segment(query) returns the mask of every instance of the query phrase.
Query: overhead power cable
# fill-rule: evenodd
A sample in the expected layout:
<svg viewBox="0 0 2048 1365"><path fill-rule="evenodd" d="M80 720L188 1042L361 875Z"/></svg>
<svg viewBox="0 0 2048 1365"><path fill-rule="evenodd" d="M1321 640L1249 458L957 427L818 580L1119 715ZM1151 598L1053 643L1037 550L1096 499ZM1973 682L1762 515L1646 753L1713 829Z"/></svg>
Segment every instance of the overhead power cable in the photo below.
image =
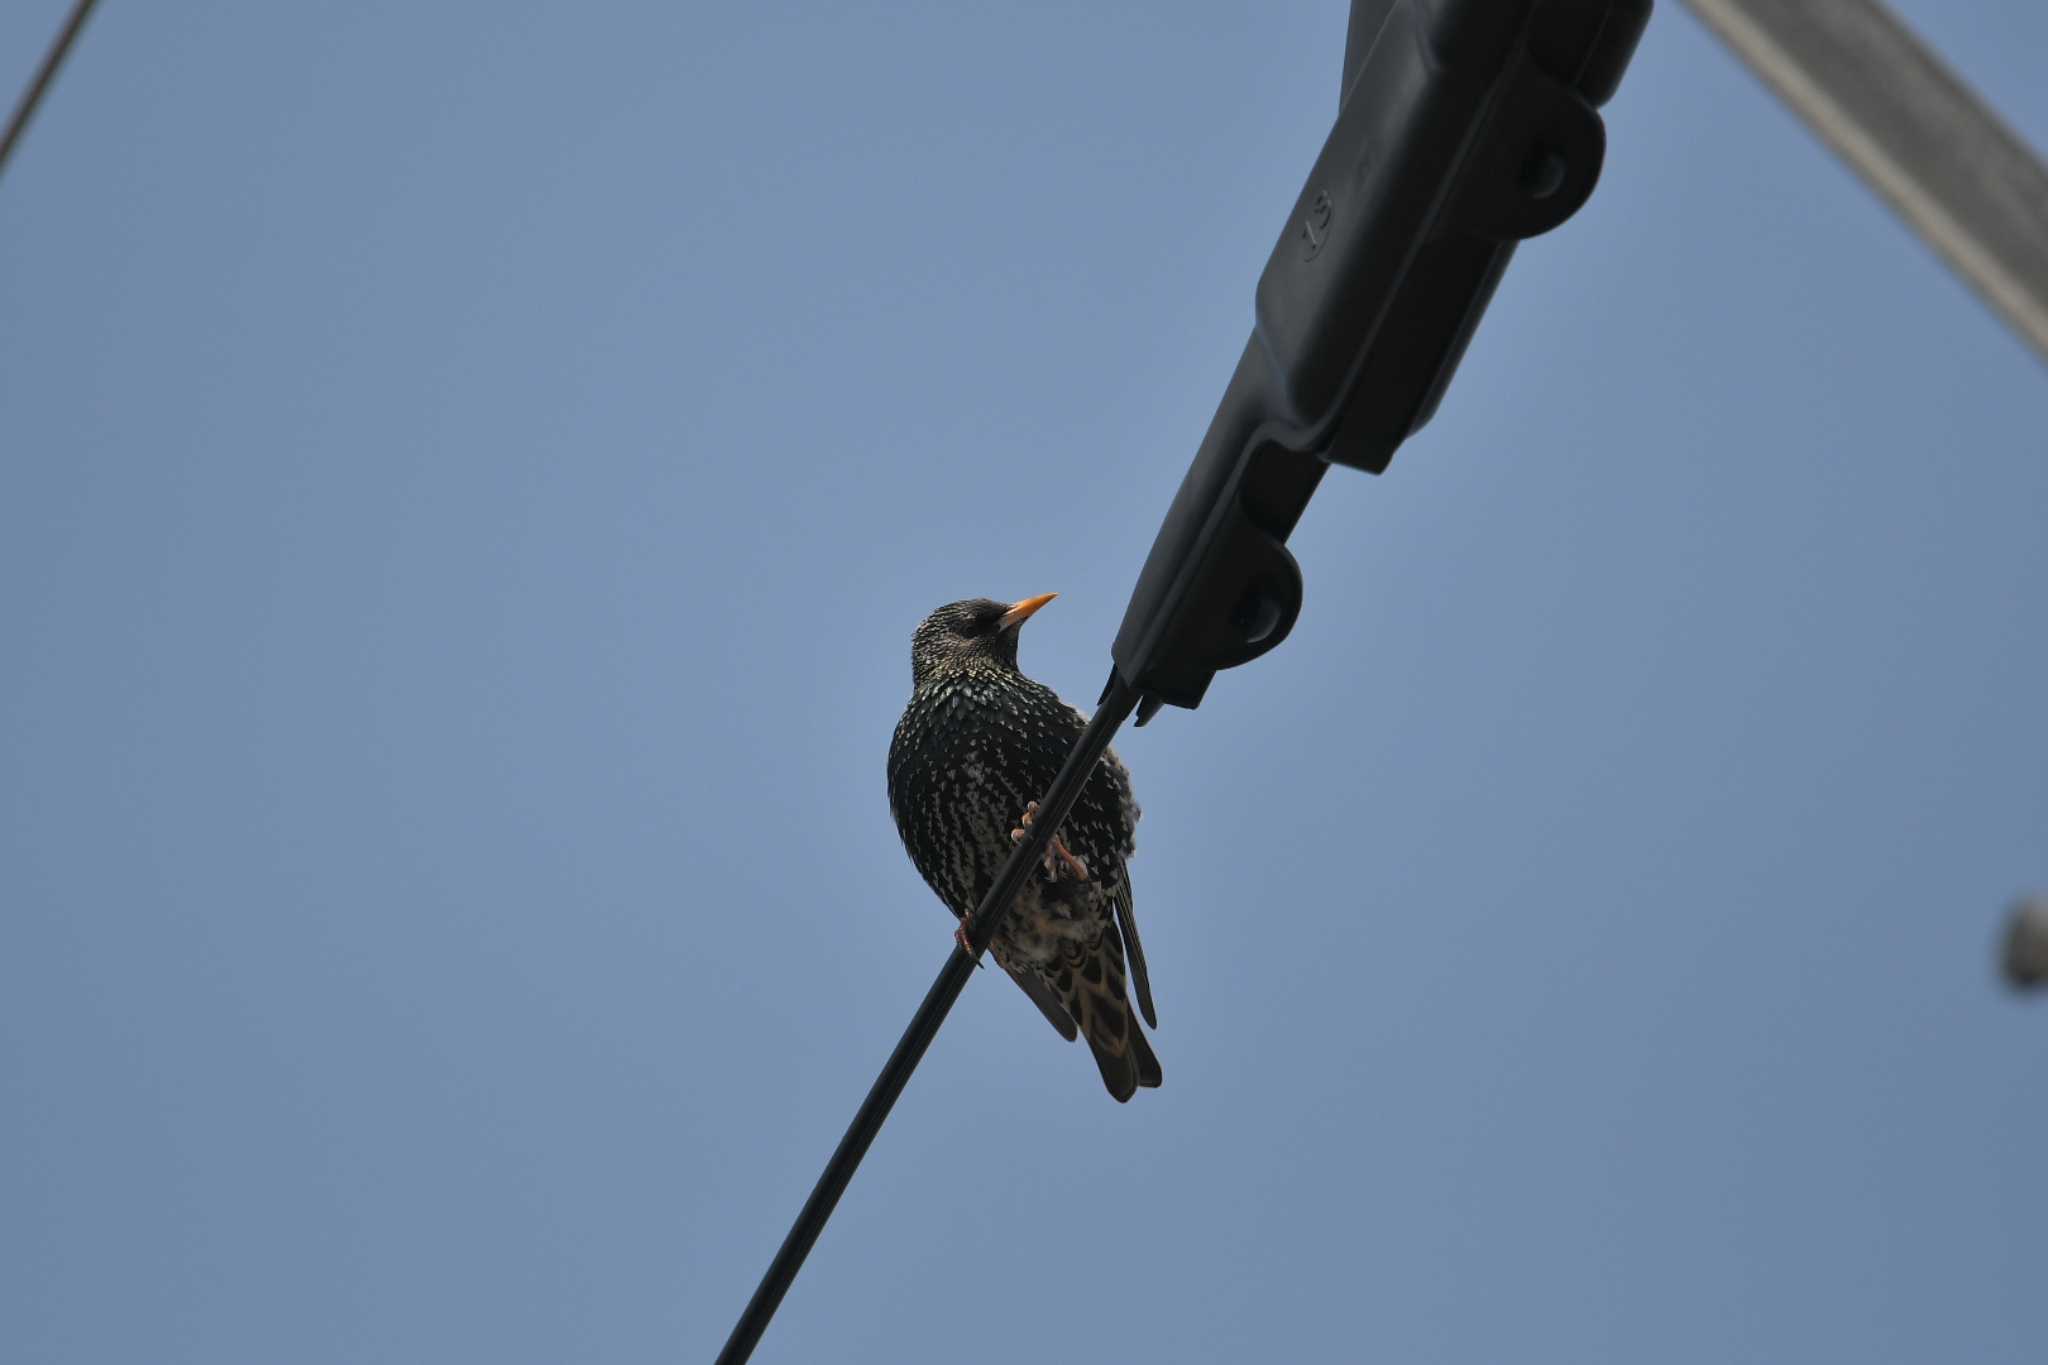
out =
<svg viewBox="0 0 2048 1365"><path fill-rule="evenodd" d="M44 97L97 0L76 0L63 25L10 116L4 132L0 134L0 173L4 170L9 158Z"/></svg>
<svg viewBox="0 0 2048 1365"><path fill-rule="evenodd" d="M1025 878L1036 869L1112 738L1138 702L1137 693L1113 677L1109 691L1044 797L1024 839L1013 850L993 886L973 913L967 930L972 952L955 947L840 1141L718 1357L719 1365L735 1365L748 1359L878 1131L968 981Z"/></svg>

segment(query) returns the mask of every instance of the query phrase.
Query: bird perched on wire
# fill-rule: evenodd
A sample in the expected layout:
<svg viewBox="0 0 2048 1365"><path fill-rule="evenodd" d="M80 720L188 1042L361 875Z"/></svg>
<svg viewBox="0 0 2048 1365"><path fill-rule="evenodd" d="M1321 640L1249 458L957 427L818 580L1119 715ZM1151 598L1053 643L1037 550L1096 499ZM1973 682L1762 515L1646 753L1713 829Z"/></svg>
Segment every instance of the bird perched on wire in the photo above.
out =
<svg viewBox="0 0 2048 1365"><path fill-rule="evenodd" d="M1083 718L1052 691L1018 670L1017 649L1020 626L1057 594L1046 594L1010 604L975 598L938 607L917 627L912 640L913 694L895 731L888 759L888 796L899 833L920 874L962 923L955 937L965 948L966 921L990 888L1084 728ZM1120 1102L1162 1081L1158 1060L1130 1012L1125 960L1146 1024L1157 1026L1149 979L1136 926L1127 867L1138 811L1124 764L1111 751L1101 760L1047 851L1042 869L1026 881L990 945L997 961L1065 1039L1085 1037L1110 1094Z"/></svg>

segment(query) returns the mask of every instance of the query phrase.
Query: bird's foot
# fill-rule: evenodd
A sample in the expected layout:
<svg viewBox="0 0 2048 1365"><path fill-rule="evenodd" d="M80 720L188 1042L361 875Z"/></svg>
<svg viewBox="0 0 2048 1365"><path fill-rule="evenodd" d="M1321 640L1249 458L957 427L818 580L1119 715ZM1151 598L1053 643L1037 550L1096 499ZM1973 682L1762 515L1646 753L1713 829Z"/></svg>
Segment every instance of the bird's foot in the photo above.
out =
<svg viewBox="0 0 2048 1365"><path fill-rule="evenodd" d="M1070 851L1061 837L1056 835L1052 841L1049 856L1056 856L1066 867L1076 881L1085 882L1089 880L1089 871L1084 861Z"/></svg>
<svg viewBox="0 0 2048 1365"><path fill-rule="evenodd" d="M1061 836L1055 833L1043 858L1043 867L1048 880L1056 881L1060 879L1060 870L1062 865L1074 880L1085 882L1090 879L1087 865L1068 848ZM1014 844L1023 842L1039 808L1039 802L1033 801L1028 803L1017 828L1013 828L1011 835Z"/></svg>
<svg viewBox="0 0 2048 1365"><path fill-rule="evenodd" d="M985 965L975 954L969 938L969 916L963 916L954 934L954 941L961 951L974 960L977 968Z"/></svg>

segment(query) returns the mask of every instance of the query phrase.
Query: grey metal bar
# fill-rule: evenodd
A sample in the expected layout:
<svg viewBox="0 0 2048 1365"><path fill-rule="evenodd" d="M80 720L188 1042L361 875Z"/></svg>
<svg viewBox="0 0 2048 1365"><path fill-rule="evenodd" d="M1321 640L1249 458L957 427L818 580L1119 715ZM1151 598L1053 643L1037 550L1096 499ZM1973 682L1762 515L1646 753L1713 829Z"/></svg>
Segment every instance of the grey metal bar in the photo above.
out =
<svg viewBox="0 0 2048 1365"><path fill-rule="evenodd" d="M2040 355L2048 361L2048 173L2037 156L1887 8L1875 0L1686 0L1692 10L1899 213Z"/></svg>

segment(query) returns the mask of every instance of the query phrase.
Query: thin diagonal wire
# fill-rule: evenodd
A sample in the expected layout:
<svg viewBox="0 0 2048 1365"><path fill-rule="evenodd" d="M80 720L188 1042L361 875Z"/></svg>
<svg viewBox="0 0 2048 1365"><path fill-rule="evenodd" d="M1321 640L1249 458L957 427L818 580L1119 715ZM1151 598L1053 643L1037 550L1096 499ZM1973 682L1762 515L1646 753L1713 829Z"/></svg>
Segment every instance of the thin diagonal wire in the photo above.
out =
<svg viewBox="0 0 2048 1365"><path fill-rule="evenodd" d="M39 105L97 0L76 0L64 24L9 119L4 134L0 134L0 172L4 172L9 157Z"/></svg>
<svg viewBox="0 0 2048 1365"><path fill-rule="evenodd" d="M740 1365L747 1361L880 1128L970 977L1025 879L1039 863L1115 733L1139 701L1138 694L1117 676L1044 797L1025 839L1017 845L967 925L972 952L955 948L905 1031L826 1166L717 1359L718 1365Z"/></svg>

